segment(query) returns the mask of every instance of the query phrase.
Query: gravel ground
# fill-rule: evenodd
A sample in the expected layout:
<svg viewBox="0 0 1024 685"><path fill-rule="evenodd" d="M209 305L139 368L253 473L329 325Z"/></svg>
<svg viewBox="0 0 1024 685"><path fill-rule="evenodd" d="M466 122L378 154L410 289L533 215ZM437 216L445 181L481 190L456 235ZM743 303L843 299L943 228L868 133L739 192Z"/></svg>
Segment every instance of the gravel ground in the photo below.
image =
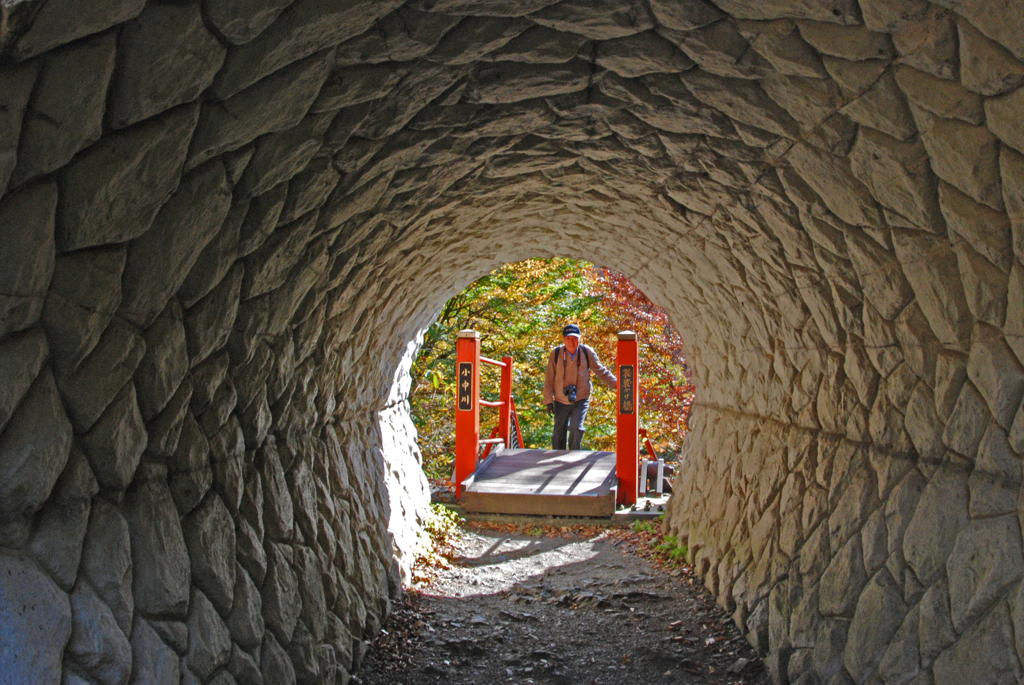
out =
<svg viewBox="0 0 1024 685"><path fill-rule="evenodd" d="M688 569L662 570L627 550L630 546L620 533L595 528L578 535L550 529L516 533L470 526L456 545L457 553L450 568L438 570L428 589L409 593L366 656L362 670L352 683L366 685L423 685L437 683L469 685L548 683L594 685L631 682L768 685L769 679L762 664L744 638Z"/></svg>

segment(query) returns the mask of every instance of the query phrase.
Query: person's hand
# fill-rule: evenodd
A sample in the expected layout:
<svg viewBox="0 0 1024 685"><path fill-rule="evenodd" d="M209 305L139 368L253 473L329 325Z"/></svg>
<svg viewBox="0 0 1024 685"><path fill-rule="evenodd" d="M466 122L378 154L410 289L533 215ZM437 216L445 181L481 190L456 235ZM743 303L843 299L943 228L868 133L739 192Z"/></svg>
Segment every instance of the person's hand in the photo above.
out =
<svg viewBox="0 0 1024 685"><path fill-rule="evenodd" d="M554 404L553 402L545 404L548 413L551 415L555 414L554 413Z"/></svg>

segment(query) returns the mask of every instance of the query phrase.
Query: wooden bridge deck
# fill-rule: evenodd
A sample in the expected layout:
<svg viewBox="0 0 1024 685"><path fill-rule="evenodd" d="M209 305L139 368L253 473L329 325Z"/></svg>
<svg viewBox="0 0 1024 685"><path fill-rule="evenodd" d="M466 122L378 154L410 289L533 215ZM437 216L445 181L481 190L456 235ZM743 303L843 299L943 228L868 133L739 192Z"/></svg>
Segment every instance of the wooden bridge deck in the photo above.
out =
<svg viewBox="0 0 1024 685"><path fill-rule="evenodd" d="M489 458L478 467L477 471L463 482L461 503L469 513L488 513L612 517L615 512L616 484L616 453L607 452L525 449L511 449Z"/></svg>

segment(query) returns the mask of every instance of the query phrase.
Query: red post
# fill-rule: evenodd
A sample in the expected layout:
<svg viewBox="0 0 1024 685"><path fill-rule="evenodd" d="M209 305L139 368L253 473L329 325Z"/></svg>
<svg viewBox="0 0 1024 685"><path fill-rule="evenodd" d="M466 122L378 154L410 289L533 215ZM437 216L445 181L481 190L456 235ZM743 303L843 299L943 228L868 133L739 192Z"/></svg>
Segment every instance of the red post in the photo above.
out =
<svg viewBox="0 0 1024 685"><path fill-rule="evenodd" d="M638 496L639 441L639 419L638 346L636 333L628 330L618 333L617 354L618 401L616 449L617 455L617 475L618 479L617 504L625 505L636 504Z"/></svg>
<svg viewBox="0 0 1024 685"><path fill-rule="evenodd" d="M500 393L499 399L502 404L499 410L499 435L505 442L505 447L509 448L511 410L512 406L512 383L513 361L512 357L505 356L501 360L504 365L501 370Z"/></svg>
<svg viewBox="0 0 1024 685"><path fill-rule="evenodd" d="M480 380L480 334L472 330L462 330L457 333L457 365L456 372L458 380L456 418L455 475L456 498L461 497L461 486L463 481L475 471L480 434L479 402Z"/></svg>

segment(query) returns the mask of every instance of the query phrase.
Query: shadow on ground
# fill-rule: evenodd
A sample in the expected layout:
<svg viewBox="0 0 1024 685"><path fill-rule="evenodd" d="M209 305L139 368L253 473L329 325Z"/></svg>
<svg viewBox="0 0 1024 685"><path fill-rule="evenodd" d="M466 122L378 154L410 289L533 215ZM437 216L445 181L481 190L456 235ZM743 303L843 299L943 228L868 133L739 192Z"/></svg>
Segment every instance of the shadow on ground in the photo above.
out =
<svg viewBox="0 0 1024 685"><path fill-rule="evenodd" d="M353 682L368 685L418 685L446 683L468 685L547 683L593 685L632 682L765 685L770 682L761 662L728 617L686 569L667 572L628 552L608 533L581 537L541 537L469 528L457 546L459 554L450 568L440 570L430 587L410 594L406 603L399 607L366 657L362 671Z"/></svg>

